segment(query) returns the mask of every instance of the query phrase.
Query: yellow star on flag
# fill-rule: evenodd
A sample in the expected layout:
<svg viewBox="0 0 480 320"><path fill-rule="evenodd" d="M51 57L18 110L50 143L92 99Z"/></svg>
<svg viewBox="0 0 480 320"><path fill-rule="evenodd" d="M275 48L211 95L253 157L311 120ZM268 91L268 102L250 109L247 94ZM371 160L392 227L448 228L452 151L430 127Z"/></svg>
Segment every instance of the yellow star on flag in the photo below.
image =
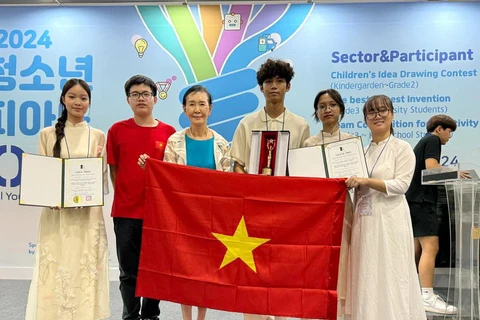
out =
<svg viewBox="0 0 480 320"><path fill-rule="evenodd" d="M270 239L250 237L249 238L244 218L243 215L233 236L225 235L216 233L212 233L216 238L224 244L227 250L222 263L220 269L239 258L255 272L256 272L256 267L252 251L261 245L269 241Z"/></svg>

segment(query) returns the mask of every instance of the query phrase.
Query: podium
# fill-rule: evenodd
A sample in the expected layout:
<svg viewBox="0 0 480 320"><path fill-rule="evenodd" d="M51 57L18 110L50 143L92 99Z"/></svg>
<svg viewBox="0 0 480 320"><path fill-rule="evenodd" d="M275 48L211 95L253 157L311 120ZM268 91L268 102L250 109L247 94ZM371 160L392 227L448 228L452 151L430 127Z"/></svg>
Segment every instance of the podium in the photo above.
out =
<svg viewBox="0 0 480 320"><path fill-rule="evenodd" d="M449 218L453 222L455 253L455 258L448 269L448 283L446 293L442 298L449 304L456 306L458 310L457 315L449 315L427 314L429 319L480 320L479 279L479 250L480 228L480 181L477 173L480 172L480 167L472 164L463 164L460 166L435 168L422 171L422 185L440 185L445 187L447 196Z"/></svg>

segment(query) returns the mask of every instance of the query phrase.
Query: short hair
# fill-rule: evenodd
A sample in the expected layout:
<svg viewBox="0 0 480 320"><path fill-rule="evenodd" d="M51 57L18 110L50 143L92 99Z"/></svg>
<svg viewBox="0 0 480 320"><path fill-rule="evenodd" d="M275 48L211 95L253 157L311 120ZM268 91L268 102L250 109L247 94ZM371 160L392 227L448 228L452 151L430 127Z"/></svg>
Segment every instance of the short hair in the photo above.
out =
<svg viewBox="0 0 480 320"><path fill-rule="evenodd" d="M364 105L363 109L364 119L366 123L366 116L368 112L374 111L378 111L379 107L383 105L389 109L392 115L394 114L394 110L392 101L391 100L388 96L384 95L374 95L369 98ZM393 124L393 122L390 128L390 132L393 136L394 133Z"/></svg>
<svg viewBox="0 0 480 320"><path fill-rule="evenodd" d="M208 100L208 104L211 105L212 105L212 98L210 93L207 88L201 85L195 85L191 87L184 93L182 103L185 106L187 102L187 99L188 95L193 94L199 92L203 92L207 94Z"/></svg>
<svg viewBox="0 0 480 320"><path fill-rule="evenodd" d="M316 121L319 122L320 120L317 115L318 105L320 98L325 94L327 94L339 105L340 109L340 120L342 120L344 116L345 110L345 105L341 96L339 92L334 89L327 89L319 92L316 96L314 100L314 110L315 110L313 115Z"/></svg>
<svg viewBox="0 0 480 320"><path fill-rule="evenodd" d="M135 85L145 84L146 85L150 87L152 92L152 95L155 96L157 95L157 88L154 81L150 78L146 76L142 75L135 75L126 81L126 82L124 86L125 90L125 93L127 97L129 96L131 87Z"/></svg>
<svg viewBox="0 0 480 320"><path fill-rule="evenodd" d="M257 81L258 85L262 86L265 80L273 78L277 76L286 80L286 83L289 84L295 74L293 69L289 62L278 59L279 60L269 59L261 65L257 72Z"/></svg>
<svg viewBox="0 0 480 320"><path fill-rule="evenodd" d="M432 132L439 126L440 126L444 129L451 129L452 132L456 130L457 126L456 121L448 115L440 114L439 115L435 115L430 118L427 123L427 132L431 133Z"/></svg>

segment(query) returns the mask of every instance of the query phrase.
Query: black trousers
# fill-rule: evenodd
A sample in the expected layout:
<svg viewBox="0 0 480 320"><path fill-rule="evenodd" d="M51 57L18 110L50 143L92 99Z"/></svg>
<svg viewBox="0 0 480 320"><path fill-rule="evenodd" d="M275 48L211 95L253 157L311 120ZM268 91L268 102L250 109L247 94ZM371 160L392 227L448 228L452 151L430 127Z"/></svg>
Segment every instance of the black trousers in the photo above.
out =
<svg viewBox="0 0 480 320"><path fill-rule="evenodd" d="M152 319L157 319L160 313L159 304L158 300L136 297L135 292L139 264L143 221L139 219L119 218L113 218L115 235L116 235L116 247L120 273L120 290L124 306L123 309L122 319L127 320Z"/></svg>

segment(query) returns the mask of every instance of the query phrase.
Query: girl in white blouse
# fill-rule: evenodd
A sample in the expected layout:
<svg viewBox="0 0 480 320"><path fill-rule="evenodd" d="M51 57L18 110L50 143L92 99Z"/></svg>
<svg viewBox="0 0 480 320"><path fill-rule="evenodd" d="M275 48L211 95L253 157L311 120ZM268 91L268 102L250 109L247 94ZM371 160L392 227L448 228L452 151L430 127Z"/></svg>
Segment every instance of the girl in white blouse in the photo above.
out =
<svg viewBox="0 0 480 320"><path fill-rule="evenodd" d="M322 129L318 134L311 137L304 141L303 147L311 147L346 139L354 137L353 135L340 131L339 125L345 114L345 105L339 92L333 89L327 89L319 92L316 96L313 103L314 111L313 115L316 121L322 123ZM339 272L337 289L338 301L338 305L337 309L339 314L343 312L345 303L348 257L350 239L352 216L352 206L350 196L347 195L345 206L344 224L342 234L342 239Z"/></svg>
<svg viewBox="0 0 480 320"><path fill-rule="evenodd" d="M322 122L323 129L316 135L312 136L306 140L303 145L305 147L313 146L351 138L354 136L340 131L339 125L345 114L345 106L340 93L333 89L327 89L319 92L314 99L314 109L315 111L313 115L317 122Z"/></svg>
<svg viewBox="0 0 480 320"><path fill-rule="evenodd" d="M351 177L346 181L347 187L356 189L356 201L352 228L350 258L350 278L347 295L347 313L346 320L363 320L378 319L401 320L426 320L414 258L414 241L410 214L405 195L412 179L415 167L415 156L410 144L393 136L392 124L394 109L391 101L386 95L372 96L365 104L363 110L365 120L372 134L372 140L365 151L369 178Z"/></svg>

